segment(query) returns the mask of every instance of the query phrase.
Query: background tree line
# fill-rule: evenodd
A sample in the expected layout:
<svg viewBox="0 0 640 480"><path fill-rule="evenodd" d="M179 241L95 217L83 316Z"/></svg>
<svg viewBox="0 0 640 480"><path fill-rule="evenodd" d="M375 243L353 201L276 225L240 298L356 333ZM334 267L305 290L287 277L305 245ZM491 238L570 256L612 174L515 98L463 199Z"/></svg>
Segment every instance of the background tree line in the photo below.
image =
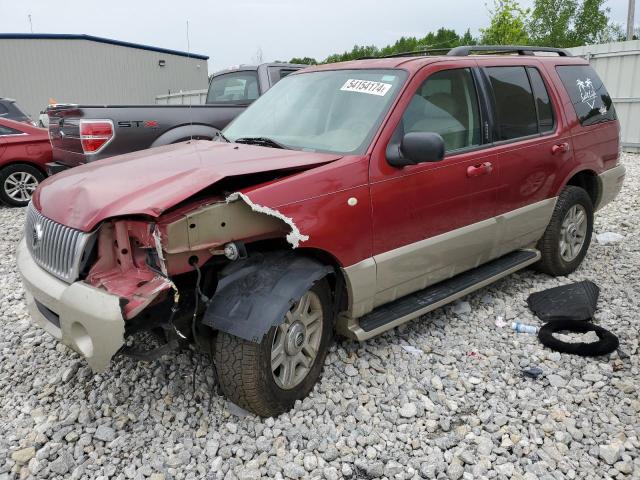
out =
<svg viewBox="0 0 640 480"><path fill-rule="evenodd" d="M491 16L490 22L487 28L481 29L479 37L474 37L469 30L460 36L454 29L441 28L421 38L411 37L402 37L394 43L380 48L374 45L364 46L355 45L350 51L331 55L321 61L308 57L290 59L291 63L315 64L320 63L330 63L357 59L364 57L376 57L411 51L438 48L447 49L462 45L491 44L501 45L512 44L523 44L564 48L604 42L624 40L624 33L622 27L611 22L609 15L611 10L606 6L607 0L535 0L533 8L527 9L521 7L517 0L493 0L493 6L489 8Z"/></svg>

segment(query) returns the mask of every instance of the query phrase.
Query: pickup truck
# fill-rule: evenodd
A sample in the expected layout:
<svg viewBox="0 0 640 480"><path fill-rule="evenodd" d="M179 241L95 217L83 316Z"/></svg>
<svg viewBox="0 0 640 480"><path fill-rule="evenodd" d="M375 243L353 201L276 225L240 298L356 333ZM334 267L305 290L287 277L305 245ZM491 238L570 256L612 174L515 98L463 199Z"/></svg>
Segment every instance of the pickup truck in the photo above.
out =
<svg viewBox="0 0 640 480"><path fill-rule="evenodd" d="M51 105L47 110L49 121L49 135L53 151L53 162L47 165L47 170L50 175L65 169L103 158L158 146L176 143L192 139L211 139L257 98L287 75L307 65L272 63L255 66L242 65L217 72L210 82L205 105L152 105L130 106L123 105L89 106L70 104Z"/></svg>

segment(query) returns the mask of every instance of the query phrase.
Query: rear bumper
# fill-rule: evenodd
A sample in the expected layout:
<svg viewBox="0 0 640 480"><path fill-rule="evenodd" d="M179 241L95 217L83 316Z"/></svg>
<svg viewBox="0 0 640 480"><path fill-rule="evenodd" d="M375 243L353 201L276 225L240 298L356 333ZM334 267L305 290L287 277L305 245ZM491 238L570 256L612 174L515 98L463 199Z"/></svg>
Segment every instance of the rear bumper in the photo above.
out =
<svg viewBox="0 0 640 480"><path fill-rule="evenodd" d="M602 174L598 175L598 182L600 195L595 209L598 210L600 209L612 201L619 193L622 187L624 181L626 170L623 165L619 165L603 172Z"/></svg>
<svg viewBox="0 0 640 480"><path fill-rule="evenodd" d="M50 334L82 355L93 370L99 372L104 370L124 343L124 322L118 297L99 290L81 282L68 284L49 274L35 263L23 239L17 248L17 264L25 286L27 307L33 321Z"/></svg>

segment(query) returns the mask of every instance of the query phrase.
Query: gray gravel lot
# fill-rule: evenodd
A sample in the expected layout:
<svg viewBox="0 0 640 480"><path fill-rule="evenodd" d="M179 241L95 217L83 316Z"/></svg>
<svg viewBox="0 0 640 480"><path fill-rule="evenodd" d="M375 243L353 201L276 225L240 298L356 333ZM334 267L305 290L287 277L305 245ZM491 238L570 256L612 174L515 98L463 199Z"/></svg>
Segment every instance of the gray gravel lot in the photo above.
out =
<svg viewBox="0 0 640 480"><path fill-rule="evenodd" d="M627 179L621 198L598 214L595 233L616 232L625 237L616 244L600 245L594 240L583 267L568 278L555 279L526 270L465 298L456 304L364 344L339 339L328 356L323 378L310 397L279 418L263 420L240 411L217 395L205 357L177 354L159 363L137 364L121 358L103 375L93 375L79 356L29 324L13 254L21 234L24 210L0 208L0 274L0 480L19 478L180 479L213 478L450 478L575 479L640 478L640 352L639 348L640 270L640 156L626 155ZM596 322L618 334L624 354L594 359L578 358L544 349L533 335L513 333L508 326L496 327L497 318L539 324L526 307L525 299L532 292L582 279L592 279L602 288ZM545 373L535 380L522 377L521 369L538 365ZM406 351L408 345L420 350Z"/></svg>

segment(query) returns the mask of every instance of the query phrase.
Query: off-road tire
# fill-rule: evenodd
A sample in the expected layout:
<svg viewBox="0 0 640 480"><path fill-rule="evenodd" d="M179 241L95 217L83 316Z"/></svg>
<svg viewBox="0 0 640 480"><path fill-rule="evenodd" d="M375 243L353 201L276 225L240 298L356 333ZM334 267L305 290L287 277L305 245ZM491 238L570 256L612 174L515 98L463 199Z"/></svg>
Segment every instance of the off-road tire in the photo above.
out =
<svg viewBox="0 0 640 480"><path fill-rule="evenodd" d="M30 175L36 179L39 185L44 180L45 176L40 170L30 165L22 163L17 164L13 164L3 168L0 171L0 201L7 205L15 207L23 207L27 205L29 201L21 201L11 198L5 190L5 182L10 175L22 172Z"/></svg>
<svg viewBox="0 0 640 480"><path fill-rule="evenodd" d="M537 247L541 254L541 259L534 266L535 270L554 276L565 276L575 271L583 260L588 250L591 240L594 218L594 209L591 199L586 191L580 187L568 185L564 188L559 196L550 221L543 236L538 242ZM560 251L560 242L562 223L569 210L578 203L585 209L586 214L587 228L584 242L578 255L573 260L569 262L562 258Z"/></svg>
<svg viewBox="0 0 640 480"><path fill-rule="evenodd" d="M273 417L291 409L296 400L301 400L308 395L321 375L322 368L333 336L333 311L331 297L327 281L323 279L315 284L310 290L317 294L322 304L323 318L322 336L316 358L308 374L300 384L289 390L282 390L275 382L271 368L271 348L277 327L272 327L259 344L222 332L218 332L214 341L212 354L220 387L224 396L236 404L262 417Z"/></svg>

